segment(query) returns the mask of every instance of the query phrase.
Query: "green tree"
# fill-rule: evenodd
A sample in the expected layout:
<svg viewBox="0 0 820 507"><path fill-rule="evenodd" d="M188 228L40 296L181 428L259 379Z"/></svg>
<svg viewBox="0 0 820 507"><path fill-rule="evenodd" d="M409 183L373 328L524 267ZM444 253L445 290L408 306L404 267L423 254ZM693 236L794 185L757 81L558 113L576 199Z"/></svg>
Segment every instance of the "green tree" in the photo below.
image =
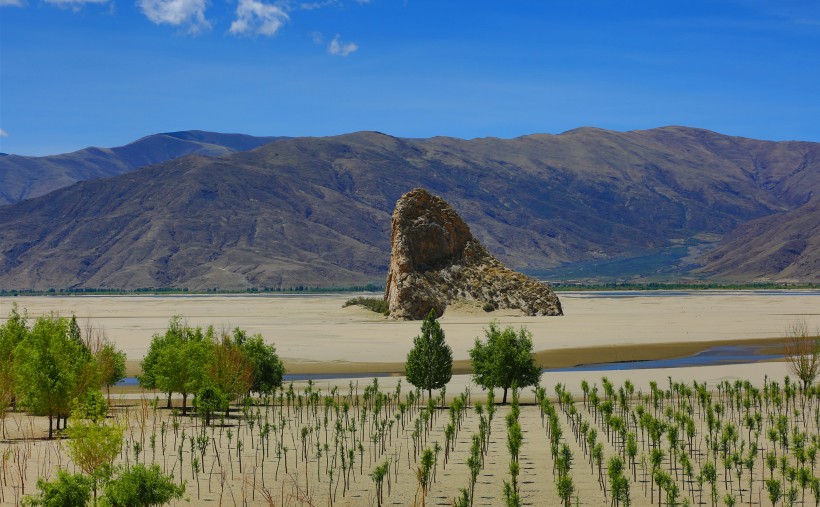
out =
<svg viewBox="0 0 820 507"><path fill-rule="evenodd" d="M88 390L83 396L75 401L72 413L72 417L76 419L87 419L96 422L101 422L105 420L108 410L108 404L105 398L99 390Z"/></svg>
<svg viewBox="0 0 820 507"><path fill-rule="evenodd" d="M117 478L110 481L105 485L105 493L99 504L106 507L144 507L165 505L175 499L181 499L185 491L185 484L177 485L172 476L163 474L159 466L155 464L148 467L138 464L126 469L122 469Z"/></svg>
<svg viewBox="0 0 820 507"><path fill-rule="evenodd" d="M77 396L90 360L87 350L69 334L69 320L52 314L37 319L30 332L15 348L14 379L20 403L30 412L36 415L44 415L49 417L49 440L53 435L53 418L69 412L72 402Z"/></svg>
<svg viewBox="0 0 820 507"><path fill-rule="evenodd" d="M95 355L99 376L100 384L106 387L109 399L110 401L110 387L114 385L125 377L126 373L126 354L117 349L115 345L105 339L102 345Z"/></svg>
<svg viewBox="0 0 820 507"><path fill-rule="evenodd" d="M408 354L405 366L405 370L408 382L418 388L428 390L428 397L432 399L432 389L442 389L450 380L452 376L452 348L445 343L445 335L436 319L436 313L432 309L423 322L421 329L421 334L415 337L413 347Z"/></svg>
<svg viewBox="0 0 820 507"><path fill-rule="evenodd" d="M22 502L23 506L40 507L85 507L91 499L92 485L92 479L82 474L73 474L58 468L57 479L53 481L46 481L41 478L37 482L38 495L23 497Z"/></svg>
<svg viewBox="0 0 820 507"><path fill-rule="evenodd" d="M782 485L780 481L774 478L772 478L765 481L766 489L773 507L775 506L780 499L782 495Z"/></svg>
<svg viewBox="0 0 820 507"><path fill-rule="evenodd" d="M207 361L205 372L207 379L207 386L215 388L222 393L228 402L249 393L251 388L253 376L253 365L246 355L244 351L229 335L225 334L218 343L213 344L207 356Z"/></svg>
<svg viewBox="0 0 820 507"><path fill-rule="evenodd" d="M229 401L223 392L218 388L211 386L207 386L202 388L196 393L195 404L199 412L205 416L205 425L209 426L212 414L218 411L225 411L228 407Z"/></svg>
<svg viewBox="0 0 820 507"><path fill-rule="evenodd" d="M68 427L66 432L69 438L64 444L70 457L80 469L91 477L94 496L96 500L98 481L108 477L113 460L121 451L123 441L124 427L106 424L103 419L95 418L85 418L85 413L76 409L72 416L72 422Z"/></svg>
<svg viewBox="0 0 820 507"><path fill-rule="evenodd" d="M205 370L212 348L213 330L209 328L206 334L199 328L192 328L185 324L179 316L173 316L169 323L169 327L163 335L154 335L148 352L142 362L143 375L139 377L141 386L150 389L158 389L168 394L168 406L170 407L172 393L180 393L183 398L183 414L187 413L187 398L201 387L205 378Z"/></svg>
<svg viewBox="0 0 820 507"><path fill-rule="evenodd" d="M559 477L557 481L557 487L559 495L564 506L568 507L571 505L570 501L572 496L575 492L575 488L572 477L568 474L564 474Z"/></svg>
<svg viewBox="0 0 820 507"><path fill-rule="evenodd" d="M274 344L266 344L261 335L257 334L248 338L243 330L236 328L234 332L234 339L252 365L252 377L250 391L258 393L269 393L282 385L285 368L277 353Z"/></svg>
<svg viewBox="0 0 820 507"><path fill-rule="evenodd" d="M501 387L504 391L502 403L506 404L508 389L514 385L520 388L540 383L541 369L535 362L532 351L532 344L531 333L523 326L517 333L511 325L502 330L497 322L493 321L485 331L486 344L476 338L474 348L469 351L472 366L474 382L486 389Z"/></svg>
<svg viewBox="0 0 820 507"><path fill-rule="evenodd" d="M16 303L14 303L6 323L0 326L0 424L2 424L2 437L5 438L5 415L8 408L14 406L15 400L14 377L14 349L28 335L27 318L25 311L22 316L18 311Z"/></svg>
<svg viewBox="0 0 820 507"><path fill-rule="evenodd" d="M181 340L181 337L171 331L179 321L179 317L176 316L171 319L169 327L165 334L161 335L157 334L153 335L149 348L140 365L143 374L137 376L140 386L146 389L159 389L157 377L159 372L159 361L165 349L173 346L176 341ZM171 407L171 392L167 392L168 409Z"/></svg>

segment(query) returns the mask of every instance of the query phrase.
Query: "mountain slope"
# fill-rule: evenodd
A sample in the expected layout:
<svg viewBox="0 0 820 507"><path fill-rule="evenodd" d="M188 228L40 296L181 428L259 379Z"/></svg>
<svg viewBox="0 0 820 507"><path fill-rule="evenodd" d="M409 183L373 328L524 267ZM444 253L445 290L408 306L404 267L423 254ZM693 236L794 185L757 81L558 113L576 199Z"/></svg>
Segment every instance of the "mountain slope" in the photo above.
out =
<svg viewBox="0 0 820 507"><path fill-rule="evenodd" d="M721 245L702 259L705 265L697 272L726 279L745 280L761 280L784 279L820 282L820 200L815 200L792 211L762 218L743 224L730 234Z"/></svg>
<svg viewBox="0 0 820 507"><path fill-rule="evenodd" d="M88 148L66 154L41 157L31 157L12 155L0 156L0 205L7 204L42 195L75 182L123 174L136 168L169 160L193 153L209 156L215 156L252 149L278 138L268 137L256 137L240 134L224 134L199 131L185 131L151 135L124 146L113 148Z"/></svg>
<svg viewBox="0 0 820 507"><path fill-rule="evenodd" d="M673 245L697 243L702 235L724 235L748 220L793 210L810 200L820 186L820 145L813 143L777 143L734 138L700 130L674 127L623 133L584 128L557 135L532 135L510 140L434 138L411 141L368 131L329 138L285 138L249 151L211 158L188 156L109 179L84 182L39 198L0 208L0 288L103 287L133 288L166 286L233 289L252 287L335 286L384 281L389 258L390 216L397 198L418 185L448 200L490 252L515 270L536 270L578 261L640 255Z"/></svg>

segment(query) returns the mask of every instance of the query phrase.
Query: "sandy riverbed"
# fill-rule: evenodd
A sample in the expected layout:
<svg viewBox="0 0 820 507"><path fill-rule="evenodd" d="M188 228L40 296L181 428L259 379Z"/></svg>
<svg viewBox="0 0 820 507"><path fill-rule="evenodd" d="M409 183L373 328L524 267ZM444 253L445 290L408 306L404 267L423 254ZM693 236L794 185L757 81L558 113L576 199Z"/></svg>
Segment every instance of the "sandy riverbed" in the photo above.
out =
<svg viewBox="0 0 820 507"><path fill-rule="evenodd" d="M441 321L458 366L463 366L476 337L481 337L490 319L498 319L503 325L525 326L532 332L535 351L542 351L538 358L547 366L630 359L644 359L692 353L694 344L743 341L781 337L787 325L802 318L811 328L820 327L820 292L789 292L699 291L682 293L559 293L565 313L564 317L528 317L512 311L487 313L465 304L449 308ZM131 359L131 372L147 350L153 333L162 333L172 315L183 315L191 325L231 329L238 326L272 341L292 372L357 372L394 371L401 366L420 326L419 322L397 322L357 307L341 308L350 295L287 296L244 295L234 296L95 296L0 298L0 314L4 319L14 301L33 317L55 310L63 315L76 314L79 320L105 332Z"/></svg>
<svg viewBox="0 0 820 507"><path fill-rule="evenodd" d="M673 356L690 353L707 344L744 342L781 338L787 325L801 318L813 329L820 326L820 293L699 292L682 294L561 294L566 317L530 318L511 312L490 314L465 306L450 309L441 322L461 368L470 348L490 319L530 329L540 357L545 364L560 365ZM419 322L393 322L359 308L341 308L346 296L224 296L176 297L41 297L0 299L0 314L7 315L13 300L33 317L53 310L67 316L73 313L105 332L136 362L146 351L152 334L162 332L172 314L184 315L192 325L239 326L274 341L292 372L361 372L361 378L316 381L314 388L327 393L336 386L343 394L352 382L359 393L371 380L366 373L399 369L418 330ZM317 461L315 454L293 460L300 429L309 422L289 416L283 442L290 444L291 471L276 471L275 449L266 459L249 431L235 420L226 421L227 426L207 431L213 442L204 459L208 470L195 476L191 464L192 454L185 443L179 464L168 432L169 450L152 452L146 442L142 456L188 482L186 497L195 505L330 505L326 456ZM582 380L599 383L603 375L619 386L627 379L645 393L653 381L665 388L668 375L675 381L716 383L723 379L747 379L760 387L765 379L781 379L789 372L783 361L738 365L594 372L545 373L541 381L550 394L559 381L580 399ZM354 473L349 491L334 481L335 505L376 505L374 486L368 475L377 462L393 459L394 483L385 505L420 505L414 473L418 462L409 454L411 427L395 432L383 455L365 445L362 473ZM38 476L52 477L57 466L75 469L58 443L39 440L45 433L45 419L14 413L5 420L11 438L0 444L0 452L30 452L22 481L14 477L10 460L0 503L16 504L24 480L30 493ZM551 470L552 462L538 411L532 406L522 408L523 437L521 489L525 505L559 505ZM502 480L508 480L504 417L508 409L502 406L493 425L490 452L476 488L476 505L501 505ZM470 435L477 430L477 416L470 410L447 469L439 468L426 505L447 505L468 482L466 460ZM114 412L127 427L127 448L146 439L164 419L170 428L169 411L159 411L157 421L152 410L121 407ZM577 460L572 472L582 505L608 505L577 443L567 438ZM467 375L459 374L448 385L448 399L470 387L474 400L484 396ZM245 468L239 473L235 440L231 451L226 429L243 435ZM648 506L652 503L640 478L632 482L633 506ZM425 446L441 441L447 414L439 413ZM762 462L757 465L754 505L768 505L762 500ZM380 388L392 392L401 377L379 378ZM183 428L197 433L198 419L183 419ZM127 405L139 402L131 395L118 403ZM522 395L522 402L533 402L529 388ZM117 462L134 461L124 450ZM295 391L302 392L308 384L298 381ZM325 439L323 429L310 438ZM562 416L565 435L572 434ZM615 452L607 443L606 455ZM219 463L232 452L233 459ZM272 504L263 497L272 494Z"/></svg>

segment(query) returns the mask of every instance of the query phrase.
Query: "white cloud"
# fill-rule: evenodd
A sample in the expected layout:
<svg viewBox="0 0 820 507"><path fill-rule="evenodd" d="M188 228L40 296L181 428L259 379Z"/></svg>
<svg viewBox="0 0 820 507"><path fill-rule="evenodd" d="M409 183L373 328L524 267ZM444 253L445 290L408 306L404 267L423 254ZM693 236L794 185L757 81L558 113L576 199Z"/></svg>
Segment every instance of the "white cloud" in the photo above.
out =
<svg viewBox="0 0 820 507"><path fill-rule="evenodd" d="M352 53L358 50L358 45L354 43L344 43L340 41L340 36L337 34L332 41L328 44L328 53L334 55L343 56L347 56Z"/></svg>
<svg viewBox="0 0 820 507"><path fill-rule="evenodd" d="M139 7L148 19L156 24L168 24L176 26L187 26L190 33L196 33L204 29L210 28L210 24L205 17L205 12L207 5L206 0L138 0Z"/></svg>
<svg viewBox="0 0 820 507"><path fill-rule="evenodd" d="M332 5L338 6L342 4L337 0L324 0L326 1L303 2L299 4L299 9L304 10L313 10L323 8Z"/></svg>
<svg viewBox="0 0 820 507"><path fill-rule="evenodd" d="M48 3L59 7L72 8L70 7L76 8L81 7L86 4L103 4L108 2L108 0L44 0Z"/></svg>
<svg viewBox="0 0 820 507"><path fill-rule="evenodd" d="M238 35L256 35L273 36L289 19L287 12L281 7L275 5L267 4L257 0L239 0L236 12L237 18L231 25L229 32Z"/></svg>
<svg viewBox="0 0 820 507"><path fill-rule="evenodd" d="M322 33L317 31L313 31L309 33L314 43L314 44L319 45L323 44L324 40L324 37Z"/></svg>
<svg viewBox="0 0 820 507"><path fill-rule="evenodd" d="M24 4L22 0L0 0L0 7L10 7L8 6L22 7Z"/></svg>
<svg viewBox="0 0 820 507"><path fill-rule="evenodd" d="M7 137L9 136L7 132L7 131L3 130L5 129L0 128L0 137Z"/></svg>

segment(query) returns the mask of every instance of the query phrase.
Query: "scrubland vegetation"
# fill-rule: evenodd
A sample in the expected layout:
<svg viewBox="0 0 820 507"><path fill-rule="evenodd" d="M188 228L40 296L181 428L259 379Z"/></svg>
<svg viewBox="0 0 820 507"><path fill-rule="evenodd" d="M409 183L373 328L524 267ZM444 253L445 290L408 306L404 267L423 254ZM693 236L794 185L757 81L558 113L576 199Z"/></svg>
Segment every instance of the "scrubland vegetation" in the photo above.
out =
<svg viewBox="0 0 820 507"><path fill-rule="evenodd" d="M389 307L387 301L381 297L369 297L359 296L347 300L343 305L343 307L354 306L358 306L386 316L389 312Z"/></svg>

